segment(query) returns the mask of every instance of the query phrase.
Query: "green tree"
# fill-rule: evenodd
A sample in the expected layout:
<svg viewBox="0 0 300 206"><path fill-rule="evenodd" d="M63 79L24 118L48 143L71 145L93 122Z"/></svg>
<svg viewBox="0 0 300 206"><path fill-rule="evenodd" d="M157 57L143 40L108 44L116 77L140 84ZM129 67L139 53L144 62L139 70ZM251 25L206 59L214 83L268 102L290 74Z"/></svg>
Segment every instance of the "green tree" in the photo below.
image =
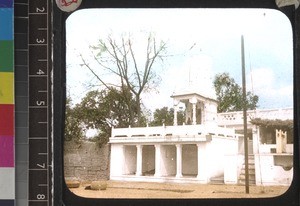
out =
<svg viewBox="0 0 300 206"><path fill-rule="evenodd" d="M169 126L173 125L174 121L174 109L172 108L168 109L168 107L162 107L164 108L156 109L153 116L154 120L150 122L150 126L160 126L164 124L164 125ZM184 121L184 113L183 111L179 111L177 114L177 121L179 125L182 125Z"/></svg>
<svg viewBox="0 0 300 206"><path fill-rule="evenodd" d="M127 127L131 124L130 117L129 107L127 103L127 99L131 99L131 106L136 108L136 103L132 95L128 89L125 94L115 88L109 88L111 89L98 90L94 90L87 93L80 103L76 105L77 112L77 117L82 121L85 130L91 129L95 129L100 132L93 138L101 145L108 142L111 132L111 127ZM134 108L133 111L137 111Z"/></svg>
<svg viewBox="0 0 300 206"><path fill-rule="evenodd" d="M166 49L166 45L163 41L157 42L154 36L150 34L147 39L145 46L145 53L143 56L136 48L141 46L136 44L130 35L126 36L126 35L121 36L120 39L116 39L111 36L104 40L100 38L98 44L90 47L95 61L100 66L96 68L92 67L81 54L82 65L91 71L92 73L103 86L110 90L112 85L119 88L123 92L122 96L129 91L131 92L135 100L133 106L131 99L126 99L125 101L128 105L128 109L130 116L130 121L131 125L141 126L143 117L141 106L141 95L142 93L156 88L160 81L160 77L155 74L154 67L156 62L163 59L163 54ZM103 77L106 75L99 75L99 71L108 73L115 76L113 83L107 82L109 81ZM137 113L137 121L135 121L134 113ZM141 62L140 58L141 56L145 57Z"/></svg>
<svg viewBox="0 0 300 206"><path fill-rule="evenodd" d="M77 141L83 138L84 134L84 131L82 122L78 116L78 113L76 107L72 107L71 102L72 102L70 97L69 96L66 100L65 117L65 140L68 141L73 140Z"/></svg>
<svg viewBox="0 0 300 206"><path fill-rule="evenodd" d="M222 112L239 111L243 110L243 98L242 89L228 73L221 73L216 75L213 82L217 97L218 102L219 100L218 108L218 112ZM259 98L259 97L251 92L247 92L246 97L246 108L250 110L256 109Z"/></svg>

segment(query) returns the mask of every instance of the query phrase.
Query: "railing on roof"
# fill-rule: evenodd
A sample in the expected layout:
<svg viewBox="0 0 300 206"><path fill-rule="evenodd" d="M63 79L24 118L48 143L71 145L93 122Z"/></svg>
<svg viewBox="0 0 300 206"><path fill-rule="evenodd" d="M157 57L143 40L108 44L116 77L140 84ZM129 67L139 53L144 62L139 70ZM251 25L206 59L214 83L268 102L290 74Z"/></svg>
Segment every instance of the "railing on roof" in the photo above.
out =
<svg viewBox="0 0 300 206"><path fill-rule="evenodd" d="M162 125L164 126L146 127L138 127L130 128L132 127L124 128L112 128L112 133L111 138L118 137L132 137L130 138L139 137L164 137L168 136L173 137L187 137L203 135L212 135L236 138L237 136L235 133L234 129L219 127L218 127L214 125L188 125L170 126L166 126Z"/></svg>
<svg viewBox="0 0 300 206"><path fill-rule="evenodd" d="M277 109L257 110L251 110L247 111L247 122L250 123L251 119L255 118L268 119L280 119L282 120L293 119L293 108L285 108L281 109ZM239 111L235 112L217 113L217 121L218 125L242 125L243 123L243 113L242 111Z"/></svg>

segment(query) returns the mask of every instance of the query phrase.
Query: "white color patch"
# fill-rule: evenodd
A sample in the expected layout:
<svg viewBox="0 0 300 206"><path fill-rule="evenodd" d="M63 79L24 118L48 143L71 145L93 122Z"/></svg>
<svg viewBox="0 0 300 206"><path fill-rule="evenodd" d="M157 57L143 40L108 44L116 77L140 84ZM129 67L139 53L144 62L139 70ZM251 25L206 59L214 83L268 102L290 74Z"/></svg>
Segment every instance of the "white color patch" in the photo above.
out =
<svg viewBox="0 0 300 206"><path fill-rule="evenodd" d="M0 199L15 199L15 168L0 168Z"/></svg>

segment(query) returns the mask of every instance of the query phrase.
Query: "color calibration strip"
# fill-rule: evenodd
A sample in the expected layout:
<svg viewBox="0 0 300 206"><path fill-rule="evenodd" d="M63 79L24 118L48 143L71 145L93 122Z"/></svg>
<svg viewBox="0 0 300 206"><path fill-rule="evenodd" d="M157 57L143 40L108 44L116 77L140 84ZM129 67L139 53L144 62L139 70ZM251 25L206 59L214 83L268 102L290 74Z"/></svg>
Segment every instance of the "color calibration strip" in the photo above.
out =
<svg viewBox="0 0 300 206"><path fill-rule="evenodd" d="M15 197L15 172L14 149L14 134L15 136L14 128L14 45L13 22L14 15L13 0L0 0L0 206L10 206L14 205Z"/></svg>

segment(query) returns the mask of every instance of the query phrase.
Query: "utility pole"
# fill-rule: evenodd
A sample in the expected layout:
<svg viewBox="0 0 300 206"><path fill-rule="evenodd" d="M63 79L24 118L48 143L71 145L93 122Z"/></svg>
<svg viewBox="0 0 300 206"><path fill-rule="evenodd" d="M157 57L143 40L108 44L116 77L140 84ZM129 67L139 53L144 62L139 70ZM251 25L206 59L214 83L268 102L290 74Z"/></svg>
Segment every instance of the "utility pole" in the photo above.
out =
<svg viewBox="0 0 300 206"><path fill-rule="evenodd" d="M249 172L248 153L248 147L247 128L247 113L246 94L246 86L245 67L244 46L244 38L242 34L241 39L241 53L242 71L242 83L243 101L243 116L244 134L244 147L245 165L245 190L246 194L249 194Z"/></svg>

